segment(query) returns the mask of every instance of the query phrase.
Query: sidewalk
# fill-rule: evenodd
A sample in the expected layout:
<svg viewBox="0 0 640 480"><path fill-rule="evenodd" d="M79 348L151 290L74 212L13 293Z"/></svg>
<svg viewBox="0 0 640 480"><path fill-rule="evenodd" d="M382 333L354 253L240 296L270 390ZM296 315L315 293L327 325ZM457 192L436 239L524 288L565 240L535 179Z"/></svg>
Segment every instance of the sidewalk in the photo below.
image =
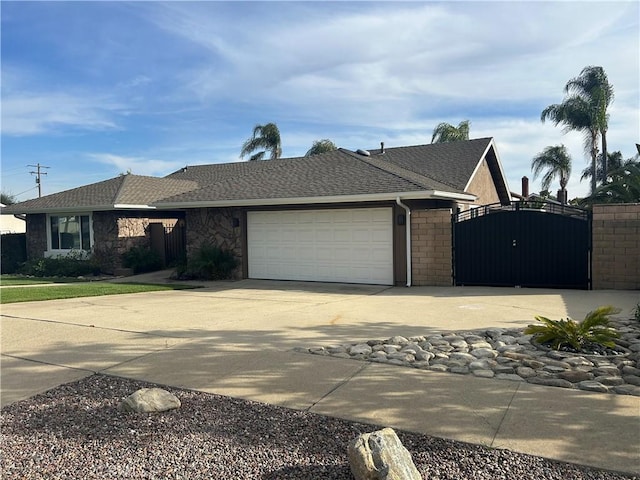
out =
<svg viewBox="0 0 640 480"><path fill-rule="evenodd" d="M640 397L606 394L422 370L300 353L294 347L332 344L369 338L388 338L394 334L415 335L441 330L526 325L536 313L579 318L596 304L612 303L628 310L634 306L639 292L594 292L464 288L387 288L383 287L245 281L216 283L203 289L2 305L2 405L97 372L247 399L353 420L377 424L575 463L640 475Z"/></svg>

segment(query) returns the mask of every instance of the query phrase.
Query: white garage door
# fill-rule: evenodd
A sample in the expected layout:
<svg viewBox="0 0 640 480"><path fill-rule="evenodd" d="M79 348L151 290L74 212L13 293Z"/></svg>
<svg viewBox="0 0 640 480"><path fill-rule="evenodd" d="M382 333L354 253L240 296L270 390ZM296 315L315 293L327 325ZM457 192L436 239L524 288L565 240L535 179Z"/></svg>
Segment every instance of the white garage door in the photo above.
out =
<svg viewBox="0 0 640 480"><path fill-rule="evenodd" d="M380 284L393 285L393 241L392 232L393 220L391 208L368 208L364 209L347 209L256 212L248 212L247 225L248 255L249 278Z"/></svg>

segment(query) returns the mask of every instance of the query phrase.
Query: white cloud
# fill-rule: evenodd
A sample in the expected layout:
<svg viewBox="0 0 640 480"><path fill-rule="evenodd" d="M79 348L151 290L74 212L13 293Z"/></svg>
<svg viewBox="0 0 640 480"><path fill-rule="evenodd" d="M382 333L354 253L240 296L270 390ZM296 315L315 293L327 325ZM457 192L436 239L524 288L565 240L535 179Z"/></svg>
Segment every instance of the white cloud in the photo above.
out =
<svg viewBox="0 0 640 480"><path fill-rule="evenodd" d="M130 172L137 175L158 176L162 176L183 166L179 161L169 161L140 157L124 156L107 153L92 153L87 156L96 161L116 167L119 173L123 173Z"/></svg>
<svg viewBox="0 0 640 480"><path fill-rule="evenodd" d="M47 132L55 131L60 128L69 127L90 130L109 130L118 128L113 118L112 111L119 110L119 106L94 97L85 97L63 93L18 93L10 95L2 99L2 134L18 136L40 134Z"/></svg>

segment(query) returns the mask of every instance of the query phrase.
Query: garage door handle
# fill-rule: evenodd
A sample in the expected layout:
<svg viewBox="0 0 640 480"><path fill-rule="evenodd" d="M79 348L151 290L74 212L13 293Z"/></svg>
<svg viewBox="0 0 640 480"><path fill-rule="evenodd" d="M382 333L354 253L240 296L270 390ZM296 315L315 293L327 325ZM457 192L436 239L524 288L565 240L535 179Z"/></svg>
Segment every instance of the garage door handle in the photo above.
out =
<svg viewBox="0 0 640 480"><path fill-rule="evenodd" d="M512 240L512 247L516 247L517 245L517 240L513 239L515 240Z"/></svg>

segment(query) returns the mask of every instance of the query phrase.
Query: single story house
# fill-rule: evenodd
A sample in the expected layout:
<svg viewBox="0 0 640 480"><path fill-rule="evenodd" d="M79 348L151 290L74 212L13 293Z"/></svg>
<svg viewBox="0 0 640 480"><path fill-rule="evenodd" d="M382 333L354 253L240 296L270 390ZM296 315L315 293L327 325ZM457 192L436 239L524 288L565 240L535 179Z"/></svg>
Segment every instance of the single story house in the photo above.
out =
<svg viewBox="0 0 640 480"><path fill-rule="evenodd" d="M235 278L277 279L400 285L451 285L451 213L481 205L499 202L508 205L510 198L509 189L493 138L482 138L469 141L388 148L352 151L343 148L314 156L263 161L187 166L162 178L129 174L9 206L2 213L26 214L28 258L65 254L72 249L91 250L106 270L118 268L121 254L134 245L149 244L152 230L179 228L184 232L186 255L207 241L232 251L240 261Z"/></svg>

